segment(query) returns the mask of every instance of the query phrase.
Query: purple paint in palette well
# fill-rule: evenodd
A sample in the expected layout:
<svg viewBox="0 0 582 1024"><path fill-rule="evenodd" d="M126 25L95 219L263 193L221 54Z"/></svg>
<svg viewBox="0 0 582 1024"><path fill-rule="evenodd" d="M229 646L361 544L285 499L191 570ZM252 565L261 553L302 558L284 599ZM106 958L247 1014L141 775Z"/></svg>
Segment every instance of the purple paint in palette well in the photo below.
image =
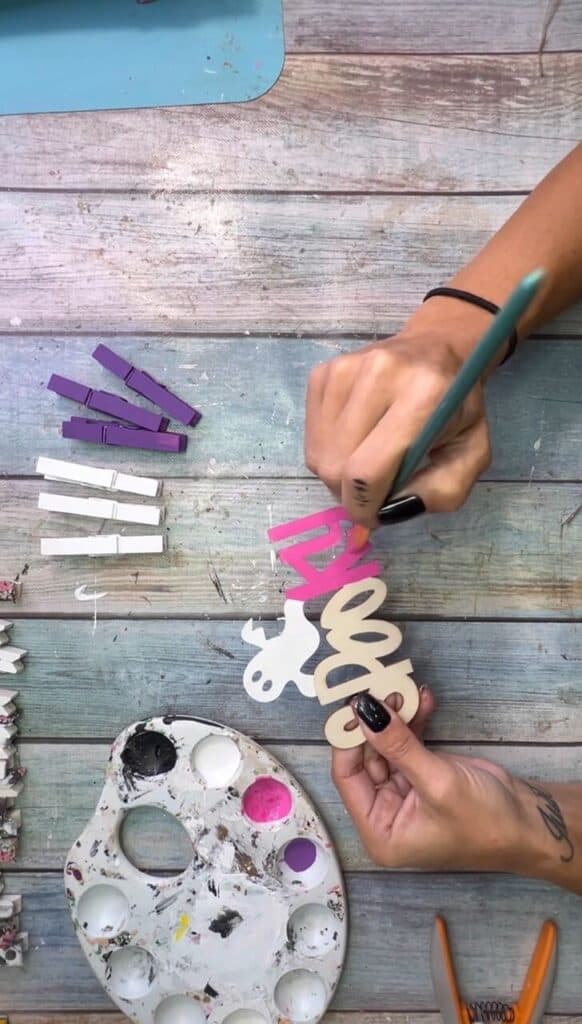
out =
<svg viewBox="0 0 582 1024"><path fill-rule="evenodd" d="M284 859L289 868L298 873L306 871L314 864L317 856L317 847L311 840L304 838L298 838L289 842L285 848L284 855Z"/></svg>

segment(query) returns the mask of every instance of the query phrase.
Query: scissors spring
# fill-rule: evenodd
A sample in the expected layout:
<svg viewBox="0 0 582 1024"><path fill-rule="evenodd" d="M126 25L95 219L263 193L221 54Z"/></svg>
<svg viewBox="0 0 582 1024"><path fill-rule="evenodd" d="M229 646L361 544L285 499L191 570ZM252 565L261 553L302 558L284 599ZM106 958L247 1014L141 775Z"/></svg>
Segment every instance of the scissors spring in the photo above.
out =
<svg viewBox="0 0 582 1024"><path fill-rule="evenodd" d="M501 1024L513 1024L516 1018L515 1013L515 1009L510 1005L505 1003L493 1001L474 1003L470 1004L468 1008L471 1021L475 1024L494 1024L494 1022L501 1022Z"/></svg>

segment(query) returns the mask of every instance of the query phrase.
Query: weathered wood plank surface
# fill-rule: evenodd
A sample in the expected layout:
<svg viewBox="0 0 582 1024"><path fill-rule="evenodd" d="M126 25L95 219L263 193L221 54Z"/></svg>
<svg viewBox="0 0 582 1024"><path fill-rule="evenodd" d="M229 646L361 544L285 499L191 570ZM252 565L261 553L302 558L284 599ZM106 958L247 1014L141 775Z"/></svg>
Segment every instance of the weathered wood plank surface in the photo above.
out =
<svg viewBox="0 0 582 1024"><path fill-rule="evenodd" d="M408 1012L436 1010L429 965L429 943L434 914L444 912L450 927L462 990L476 998L516 998L542 921L550 916L560 927L560 950L557 980L549 1008L555 1013L577 1013L580 1009L580 963L582 956L582 931L580 927L580 900L567 893L543 884L505 877L386 874L347 875L351 918L350 949L346 968L334 1005L337 1010L400 1010L405 1000ZM111 1006L82 955L70 922L60 874L22 874L10 878L10 891L23 893L24 904L23 921L30 934L31 947L24 970L5 971L2 977L2 999L10 1011L97 1010Z"/></svg>
<svg viewBox="0 0 582 1024"><path fill-rule="evenodd" d="M231 617L282 614L282 586L296 577L271 560L265 533L269 524L287 521L331 504L324 486L314 481L179 480L166 484L168 551L161 555L112 558L40 558L40 537L97 533L97 523L37 510L38 481L13 480L0 482L0 513L3 529L0 539L0 563L8 576L30 566L18 611L89 616L91 610L74 599L75 588L81 583L94 584L108 593L99 603L99 613L145 617L154 615ZM569 619L580 615L582 606L582 516L565 521L581 502L580 484L478 483L465 507L454 515L429 516L376 534L375 547L390 584L387 614L404 617L501 617Z"/></svg>
<svg viewBox="0 0 582 1024"><path fill-rule="evenodd" d="M474 0L459 5L453 0L416 0L403 4L395 0L362 0L356 5L347 4L342 0L329 0L323 7L315 0L296 0L285 5L285 34L287 51L317 52L321 51L342 52L368 51L377 52L433 53L478 52L538 52L548 8L544 0L520 0L519 5L511 6L504 0L489 0L486 5ZM580 0L562 0L548 32L546 47L549 51L582 49L582 8Z"/></svg>
<svg viewBox="0 0 582 1024"><path fill-rule="evenodd" d="M437 1024L427 947L434 913L443 910L451 923L462 988L476 998L515 997L543 917L554 916L561 926L560 970L552 1011L581 1014L579 900L545 886L510 878L392 874L373 871L330 782L321 708L290 693L280 704L257 707L243 692L241 675L254 650L241 642L239 616L280 614L284 574L271 569L264 533L269 521L285 520L330 503L322 488L306 480L247 482L244 477L305 477L301 448L303 388L310 365L356 343L349 335L396 331L429 286L443 280L509 216L520 200L515 196L339 196L328 193L525 192L579 139L582 57L574 52L537 58L547 0L525 0L513 11L504 3L363 0L359 5L294 0L286 5L287 48L305 54L288 58L282 80L266 97L248 106L0 119L0 190L0 231L0 359L12 408L0 409L1 473L29 476L40 452L167 475L170 551L164 559L42 562L37 554L40 535L76 532L74 520L42 516L35 507L41 482L4 480L0 487L1 575L27 570L17 615L92 616L93 607L76 603L72 591L82 581L108 591L96 620L32 619L17 622L14 640L31 651L21 685L23 760L30 772L21 802L25 821L18 869L9 873L9 891L23 891L32 947L24 972L3 972L0 1003L13 1024L122 1024L82 958L65 906L60 870L68 846L90 816L100 792L106 751L104 741L133 719L172 710L222 718L227 700L230 723L271 744L320 804L348 869L352 922L350 959L330 1024ZM548 483L580 478L579 345L557 340L533 343L495 380L489 399L497 457L487 476L506 484L480 484L464 512L403 527L380 542L391 590L387 614L403 619L404 649L413 656L418 681L431 681L441 704L430 737L494 757L512 770L547 778L581 778L582 681L580 608L581 517L561 526L582 500L579 486ZM71 335L101 331L130 335L112 343L200 402L206 414L185 458L172 460L64 444L58 437L59 413L75 411L43 391L52 369L115 390L116 382L90 363L91 339ZM144 818L124 833L128 851L146 865L174 863L175 845ZM582 47L582 0L562 0L547 37L548 52ZM508 57L386 57L380 52L498 52ZM582 334L582 307L558 321L556 334ZM341 340L236 337L245 334L341 334ZM431 621L451 617L516 617L519 622ZM97 532L101 524L79 521L79 532ZM578 1016L553 1018L553 1024L582 1024ZM30 337L33 331L67 333L69 337ZM361 56L305 55L352 50ZM224 602L210 578L220 578Z"/></svg>
<svg viewBox="0 0 582 1024"><path fill-rule="evenodd" d="M529 191L579 139L582 90L582 54L547 55L542 78L537 61L529 56L493 57L414 57L350 56L289 57L279 83L261 99L246 104L79 113L0 119L0 188L171 190L340 191Z"/></svg>
<svg viewBox="0 0 582 1024"><path fill-rule="evenodd" d="M110 741L131 721L162 713L189 714L221 721L228 707L228 724L263 741L321 741L326 713L316 701L305 700L294 687L287 687L284 697L273 703L258 705L247 696L241 683L245 666L258 650L241 641L241 622L135 621L98 620L95 631L92 622L51 620L18 621L13 631L14 643L29 650L25 673L16 682L22 691L20 729L26 739L98 739ZM582 738L582 625L578 623L401 622L404 639L401 650L413 659L416 680L431 684L439 704L429 734L433 740L452 742L489 742L574 743ZM269 624L265 626L268 636L276 630Z"/></svg>
<svg viewBox="0 0 582 1024"><path fill-rule="evenodd" d="M475 252L519 205L518 198L502 196L455 197L381 196L186 195L178 193L159 195L6 192L0 195L0 322L7 332L12 324L27 332L38 331L219 332L388 332L398 329L431 285L443 281ZM581 303L558 319L552 328L561 333L582 331Z"/></svg>
<svg viewBox="0 0 582 1024"><path fill-rule="evenodd" d="M442 1017L438 1014L416 1013L412 1016L406 1013L374 1013L358 1012L344 1013L331 1011L325 1017L325 1024L442 1024ZM52 1014L21 1013L11 1014L11 1024L127 1024L127 1017L112 1012L105 1011L100 1013ZM567 1017L550 1015L544 1018L550 1024L582 1024L582 1017L576 1015Z"/></svg>
<svg viewBox="0 0 582 1024"><path fill-rule="evenodd" d="M109 750L109 745L63 743L55 745L25 743L21 748L21 758L28 771L25 788L19 800L24 822L19 848L17 870L62 870L69 849L93 815L102 786ZM331 781L330 774L330 752L328 746L294 745L286 743L269 745L275 756L290 769L311 796L331 831L339 852L342 865L345 871L367 871L376 869L363 850L356 832ZM549 781L582 781L582 745L571 747L536 746L516 747L504 744L473 747L466 745L444 748L457 753L488 758L501 764L515 775ZM190 859L190 845L185 832L182 843L167 821L141 807L139 814L128 818L123 834L124 849L133 864L144 870L182 870ZM527 712L522 715L522 731Z"/></svg>
<svg viewBox="0 0 582 1024"><path fill-rule="evenodd" d="M109 459L116 467L137 470L147 464L148 472L175 477L188 476L306 476L303 455L304 395L310 368L342 351L358 350L361 340L261 339L243 338L218 340L199 338L116 339L0 336L0 355L4 391L12 399L0 407L0 472L7 475L34 474L38 454L103 464ZM579 382L582 377L582 344L571 341L533 339L523 344L512 361L494 375L488 386L488 405L494 460L483 479L570 480L581 477L582 411ZM147 369L204 411L204 419L191 435L188 451L176 458L124 449L101 449L61 439L61 420L82 412L78 406L45 391L51 372L61 372L88 385L120 392L138 403L140 399L90 358L98 340L103 340L131 361Z"/></svg>
<svg viewBox="0 0 582 1024"><path fill-rule="evenodd" d="M406 1013L376 1013L358 1012L344 1013L331 1011L325 1017L325 1024L443 1024L440 1014L427 1014L415 1012L413 1016ZM127 1017L112 1012L105 1011L100 1013L51 1014L21 1013L11 1014L11 1024L127 1024ZM582 1017L577 1015L568 1017L550 1015L543 1018L550 1024L582 1024Z"/></svg>

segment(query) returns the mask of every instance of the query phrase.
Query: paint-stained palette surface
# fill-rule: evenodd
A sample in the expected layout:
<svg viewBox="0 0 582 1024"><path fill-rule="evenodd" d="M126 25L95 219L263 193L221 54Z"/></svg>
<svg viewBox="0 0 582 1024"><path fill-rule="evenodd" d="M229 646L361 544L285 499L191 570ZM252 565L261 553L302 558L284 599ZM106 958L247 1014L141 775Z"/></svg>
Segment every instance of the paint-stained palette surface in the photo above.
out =
<svg viewBox="0 0 582 1024"><path fill-rule="evenodd" d="M240 733L192 718L150 718L125 730L113 744L102 793L94 816L70 851L65 872L66 889L77 934L88 960L104 988L122 1011L141 1024L261 1024L283 1018L301 1024L318 1020L328 1006L340 976L347 942L346 902L341 873L329 835L312 804L284 767L267 751ZM136 807L156 807L174 816L187 832L193 852L188 866L178 876L153 876L134 867L122 850L120 835L125 818Z"/></svg>

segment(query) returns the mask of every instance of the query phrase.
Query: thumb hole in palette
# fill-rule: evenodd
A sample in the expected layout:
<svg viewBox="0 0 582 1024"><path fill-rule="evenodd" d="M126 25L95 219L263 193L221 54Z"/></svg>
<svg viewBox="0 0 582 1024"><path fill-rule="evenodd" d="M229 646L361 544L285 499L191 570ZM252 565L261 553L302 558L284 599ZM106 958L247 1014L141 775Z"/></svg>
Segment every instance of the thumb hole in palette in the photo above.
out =
<svg viewBox="0 0 582 1024"><path fill-rule="evenodd" d="M119 840L122 852L132 866L141 872L155 876L159 874L177 876L184 872L192 860L193 854L192 839L184 827L175 816L162 808L150 805L143 805L131 809L124 815L119 832Z"/></svg>

